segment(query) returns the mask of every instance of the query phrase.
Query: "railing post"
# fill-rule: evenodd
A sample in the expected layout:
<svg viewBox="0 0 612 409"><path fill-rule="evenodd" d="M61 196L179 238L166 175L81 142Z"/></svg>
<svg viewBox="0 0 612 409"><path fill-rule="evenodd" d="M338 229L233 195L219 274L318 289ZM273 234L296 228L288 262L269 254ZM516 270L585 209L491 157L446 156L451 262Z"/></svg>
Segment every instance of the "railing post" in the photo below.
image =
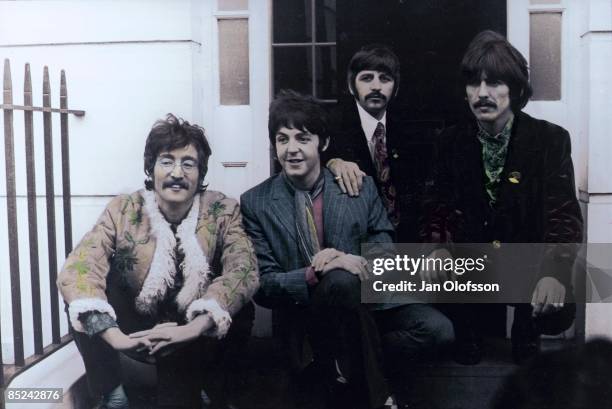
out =
<svg viewBox="0 0 612 409"><path fill-rule="evenodd" d="M57 277L57 256L56 233L55 210L55 200L53 166L52 125L51 116L51 94L48 67L45 65L43 76L43 120L45 163L46 206L49 260L50 299L51 305L52 342L56 344L60 342L58 292L56 283Z"/></svg>
<svg viewBox="0 0 612 409"><path fill-rule="evenodd" d="M69 139L68 116L68 112L62 112L60 116L61 142L62 166L63 207L64 221L65 255L67 257L72 250L72 234L71 211L71 198L70 175L69 146ZM67 87L65 71L61 69L60 92L60 109L68 110L68 104Z"/></svg>
<svg viewBox="0 0 612 409"><path fill-rule="evenodd" d="M35 160L33 130L33 112L25 109L24 113L26 162L27 195L28 213L30 261L31 290L32 302L34 345L36 354L43 354L43 349L41 307L40 280L38 246L37 203L36 193L35 172ZM26 63L25 67L24 90L24 107L33 107L32 87L30 65Z"/></svg>
<svg viewBox="0 0 612 409"><path fill-rule="evenodd" d="M9 246L9 259L11 283L12 312L13 328L14 350L15 365L24 365L23 334L22 323L20 283L19 259L16 199L15 170L14 145L13 124L13 109L4 109L5 166L6 170L7 210L7 214ZM12 90L10 66L9 60L6 59L4 65L4 82L3 103L8 106L12 106Z"/></svg>

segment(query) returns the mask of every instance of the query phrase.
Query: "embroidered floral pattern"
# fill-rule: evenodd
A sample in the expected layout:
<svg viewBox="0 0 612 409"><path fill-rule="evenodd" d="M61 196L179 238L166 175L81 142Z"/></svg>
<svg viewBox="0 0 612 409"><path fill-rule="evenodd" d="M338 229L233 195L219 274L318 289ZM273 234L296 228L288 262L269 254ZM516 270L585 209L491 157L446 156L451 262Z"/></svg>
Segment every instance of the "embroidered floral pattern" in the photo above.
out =
<svg viewBox="0 0 612 409"><path fill-rule="evenodd" d="M130 232L128 230L123 234L125 239L130 245L117 248L111 260L111 270L120 276L120 280L123 286L127 286L127 276L133 272L135 266L138 262L136 251L137 245L145 244L149 242L149 236L139 240L135 240Z"/></svg>
<svg viewBox="0 0 612 409"><path fill-rule="evenodd" d="M254 267L252 263L248 262L247 264L236 269L230 273L228 277L223 279L223 284L228 290L225 294L225 302L228 307L237 302L241 305L248 301L245 292L248 288L257 286L257 277L253 276L251 273ZM241 249L242 252L245 249Z"/></svg>
<svg viewBox="0 0 612 409"><path fill-rule="evenodd" d="M85 294L90 295L92 294L92 290L88 281L87 280L87 275L90 271L90 267L87 261L88 252L85 248L79 252L77 256L77 260L68 266L67 269L76 272L76 286L79 291Z"/></svg>
<svg viewBox="0 0 612 409"><path fill-rule="evenodd" d="M95 250L97 247L93 239L86 237L83 241L76 254L76 259L71 264L67 265L66 269L75 273L76 277L76 286L79 291L86 295L93 295L93 289L87 279L88 274L91 269L90 264L88 263L91 250Z"/></svg>
<svg viewBox="0 0 612 409"><path fill-rule="evenodd" d="M136 226L140 225L142 221L142 207L144 200L141 196L135 199L131 196L125 196L123 200L121 211L122 215L128 214L128 218L131 225ZM128 206L130 208L128 211Z"/></svg>
<svg viewBox="0 0 612 409"><path fill-rule="evenodd" d="M217 221L218 219L226 209L226 204L220 201L226 198L224 195L219 195L221 200L215 200L209 204L208 214L205 218L210 221L207 222L198 226L195 233L199 233L200 228L206 228L209 235L208 242L209 248L212 248L216 239L217 231Z"/></svg>

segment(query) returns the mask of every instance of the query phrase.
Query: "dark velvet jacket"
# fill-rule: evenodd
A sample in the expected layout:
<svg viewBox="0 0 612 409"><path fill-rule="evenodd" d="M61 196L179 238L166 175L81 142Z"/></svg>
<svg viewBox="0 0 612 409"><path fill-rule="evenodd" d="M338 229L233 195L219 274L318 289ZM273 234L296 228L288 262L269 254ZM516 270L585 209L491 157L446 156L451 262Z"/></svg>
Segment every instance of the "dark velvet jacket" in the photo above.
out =
<svg viewBox="0 0 612 409"><path fill-rule="evenodd" d="M488 243L496 241L508 243L580 243L582 239L582 217L576 195L569 133L565 129L543 120L539 120L521 112L515 117L506 160L495 204L491 206L484 186L486 178L483 165L481 144L477 138L477 123L473 121L447 128L440 136L439 154L435 180L421 224L421 239L426 242L447 243ZM553 275L567 286L571 284L571 274L577 246L555 246L545 253L541 265L541 275Z"/></svg>
<svg viewBox="0 0 612 409"><path fill-rule="evenodd" d="M400 212L400 223L397 229L396 241L403 242L415 242L419 241L418 226L418 221L426 186L431 185L433 181L434 171L435 139L426 132L401 121L391 112L387 112L386 123L386 142L388 155L390 163L390 173L392 184L396 187L398 204ZM340 158L347 161L355 162L367 175L372 176L380 194L380 183L369 150L366 137L362 128L358 111L355 100L351 98L340 103L332 113L332 128L330 146L322 159L326 162L332 158Z"/></svg>

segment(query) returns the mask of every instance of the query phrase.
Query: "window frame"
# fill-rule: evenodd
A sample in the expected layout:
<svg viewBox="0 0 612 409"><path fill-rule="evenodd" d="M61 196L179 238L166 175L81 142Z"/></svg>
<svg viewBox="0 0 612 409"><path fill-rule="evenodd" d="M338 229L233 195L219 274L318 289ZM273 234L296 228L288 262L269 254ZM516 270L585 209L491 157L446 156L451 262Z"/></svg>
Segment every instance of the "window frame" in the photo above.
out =
<svg viewBox="0 0 612 409"><path fill-rule="evenodd" d="M274 67L275 49L289 47L310 47L310 52L312 77L310 87L310 94L321 102L333 104L338 102L337 98L329 99L318 98L316 94L317 82L317 62L316 57L317 47L321 48L326 47L337 47L337 41L317 41L317 25L316 0L310 0L311 4L310 10L311 16L311 40L308 42L282 42L280 43L274 42L274 25L275 23L273 14L274 6L274 1L283 1L281 0L271 0L271 49L271 95L275 95L275 78Z"/></svg>

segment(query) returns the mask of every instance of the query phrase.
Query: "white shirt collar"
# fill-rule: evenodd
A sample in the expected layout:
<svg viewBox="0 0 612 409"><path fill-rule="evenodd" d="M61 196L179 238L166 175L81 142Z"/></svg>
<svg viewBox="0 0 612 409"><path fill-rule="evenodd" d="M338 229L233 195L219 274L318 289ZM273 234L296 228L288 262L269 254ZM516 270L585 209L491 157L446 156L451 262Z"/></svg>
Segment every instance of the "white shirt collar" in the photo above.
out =
<svg viewBox="0 0 612 409"><path fill-rule="evenodd" d="M386 127L386 109L380 121L375 118L371 115L356 101L358 111L362 128L369 144L370 142L371 144L374 133L379 122L380 122Z"/></svg>

